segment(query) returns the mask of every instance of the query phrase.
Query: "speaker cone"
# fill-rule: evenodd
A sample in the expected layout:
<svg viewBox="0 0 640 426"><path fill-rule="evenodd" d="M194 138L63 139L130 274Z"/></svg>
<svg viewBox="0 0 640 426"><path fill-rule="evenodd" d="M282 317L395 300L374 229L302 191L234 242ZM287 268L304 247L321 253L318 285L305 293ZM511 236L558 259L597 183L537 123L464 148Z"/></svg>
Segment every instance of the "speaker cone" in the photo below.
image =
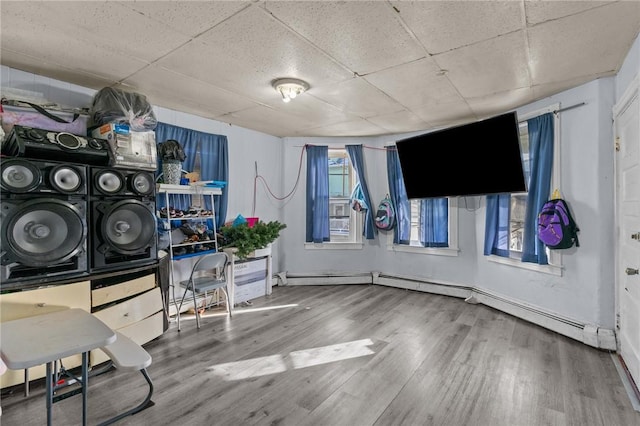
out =
<svg viewBox="0 0 640 426"><path fill-rule="evenodd" d="M41 181L41 174L38 168L30 162L23 160L5 160L1 166L1 184L2 188L12 192L22 193L30 191L38 187Z"/></svg>
<svg viewBox="0 0 640 426"><path fill-rule="evenodd" d="M58 144L65 148L72 150L78 149L82 147L83 145L79 137L69 133L61 132L56 135L56 140Z"/></svg>
<svg viewBox="0 0 640 426"><path fill-rule="evenodd" d="M98 190L103 193L108 195L112 195L116 194L122 190L124 185L124 180L123 176L119 173L113 170L104 170L99 172L96 176L96 181L95 183Z"/></svg>
<svg viewBox="0 0 640 426"><path fill-rule="evenodd" d="M145 196L151 194L154 190L154 180L152 174L142 172L138 172L133 175L131 179L131 190L136 194L141 196Z"/></svg>
<svg viewBox="0 0 640 426"><path fill-rule="evenodd" d="M124 200L114 204L110 210L106 213L101 225L102 236L106 242L114 250L123 254L129 254L136 253L149 247L152 240L155 236L155 231L156 225L154 216L144 203L134 200Z"/></svg>
<svg viewBox="0 0 640 426"><path fill-rule="evenodd" d="M74 193L82 186L82 177L77 169L64 165L53 167L49 175L50 183L53 187L55 189L63 193Z"/></svg>
<svg viewBox="0 0 640 426"><path fill-rule="evenodd" d="M79 208L72 204L58 199L40 198L25 203L13 211L6 221L2 229L3 234L2 239L5 249L15 257L23 265L36 267L47 266L65 261L78 253L83 247L86 237L86 229L83 218L84 214Z"/></svg>

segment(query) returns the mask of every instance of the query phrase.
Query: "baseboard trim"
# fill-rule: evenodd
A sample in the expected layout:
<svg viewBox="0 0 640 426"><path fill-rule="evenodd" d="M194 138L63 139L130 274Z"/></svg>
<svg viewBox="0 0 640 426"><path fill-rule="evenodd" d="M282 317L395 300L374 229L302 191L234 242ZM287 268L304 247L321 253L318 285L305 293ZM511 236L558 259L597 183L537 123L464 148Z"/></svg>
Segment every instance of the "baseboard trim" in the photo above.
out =
<svg viewBox="0 0 640 426"><path fill-rule="evenodd" d="M449 282L433 280L427 281L418 277L385 274L380 272L370 273L346 273L342 274L300 273L295 274L283 273L277 274L282 285L328 285L351 284L373 284L418 291L461 298L469 303L485 305L548 329L593 347L614 351L617 349L615 331L592 324L588 324L556 314L505 296L471 286Z"/></svg>

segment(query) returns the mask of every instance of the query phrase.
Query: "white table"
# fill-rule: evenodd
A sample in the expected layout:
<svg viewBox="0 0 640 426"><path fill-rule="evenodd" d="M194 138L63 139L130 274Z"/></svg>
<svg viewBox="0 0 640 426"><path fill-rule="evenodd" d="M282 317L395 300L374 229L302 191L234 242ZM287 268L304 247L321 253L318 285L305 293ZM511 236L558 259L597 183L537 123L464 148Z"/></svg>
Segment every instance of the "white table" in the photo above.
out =
<svg viewBox="0 0 640 426"><path fill-rule="evenodd" d="M52 410L54 387L52 366L55 361L76 354L82 353L82 377L80 381L83 398L83 425L86 425L87 411L88 365L88 357L89 351L112 343L116 340L116 333L101 321L83 309L68 309L60 311L0 323L0 356L9 369L17 370L30 368L37 365L46 364L46 386L47 426L52 424Z"/></svg>

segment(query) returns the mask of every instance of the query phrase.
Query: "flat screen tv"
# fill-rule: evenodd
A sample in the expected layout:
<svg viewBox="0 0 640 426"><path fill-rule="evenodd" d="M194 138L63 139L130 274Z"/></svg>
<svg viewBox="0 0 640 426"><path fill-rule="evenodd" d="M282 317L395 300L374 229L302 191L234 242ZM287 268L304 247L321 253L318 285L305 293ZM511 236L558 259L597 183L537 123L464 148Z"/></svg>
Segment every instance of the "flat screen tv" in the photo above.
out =
<svg viewBox="0 0 640 426"><path fill-rule="evenodd" d="M511 112L480 121L436 131L397 141L396 145L408 199L481 195L501 193L524 192L526 188L520 144L518 121L516 112Z"/></svg>

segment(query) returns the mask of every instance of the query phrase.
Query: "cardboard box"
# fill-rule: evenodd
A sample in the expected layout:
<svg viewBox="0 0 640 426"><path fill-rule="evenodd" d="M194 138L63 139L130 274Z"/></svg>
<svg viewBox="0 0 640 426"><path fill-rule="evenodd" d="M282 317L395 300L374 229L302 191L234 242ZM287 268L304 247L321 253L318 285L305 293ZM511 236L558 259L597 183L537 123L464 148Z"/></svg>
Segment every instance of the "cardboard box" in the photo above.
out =
<svg viewBox="0 0 640 426"><path fill-rule="evenodd" d="M158 166L157 161L157 150L154 131L131 131L128 124L114 123L108 123L92 130L91 136L107 140L113 154L116 168L131 168L147 170L156 170Z"/></svg>
<svg viewBox="0 0 640 426"><path fill-rule="evenodd" d="M267 294L267 258L261 258L259 259L250 259L242 261L236 261L234 265L234 304L238 304Z"/></svg>

